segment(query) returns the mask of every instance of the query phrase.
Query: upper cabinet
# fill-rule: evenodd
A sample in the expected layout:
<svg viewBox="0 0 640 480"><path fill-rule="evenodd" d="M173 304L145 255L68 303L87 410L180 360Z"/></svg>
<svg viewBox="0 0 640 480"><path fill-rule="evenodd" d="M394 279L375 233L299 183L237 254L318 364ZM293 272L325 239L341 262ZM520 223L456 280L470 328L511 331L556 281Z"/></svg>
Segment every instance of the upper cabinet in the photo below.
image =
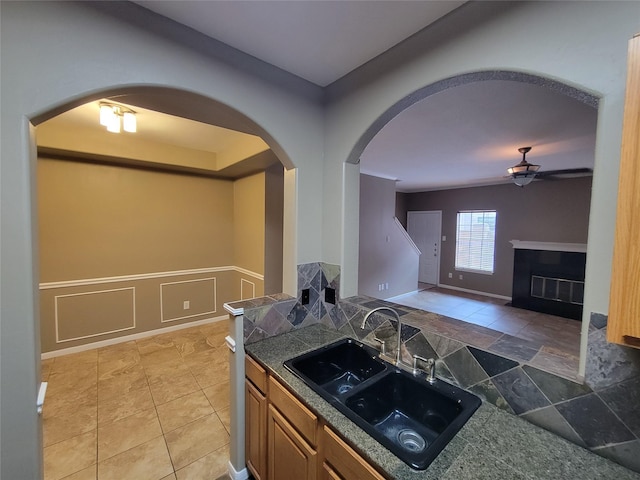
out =
<svg viewBox="0 0 640 480"><path fill-rule="evenodd" d="M628 73L626 91L617 213L609 313L607 332L608 341L634 347L640 348L640 33L630 41L628 59Z"/></svg>

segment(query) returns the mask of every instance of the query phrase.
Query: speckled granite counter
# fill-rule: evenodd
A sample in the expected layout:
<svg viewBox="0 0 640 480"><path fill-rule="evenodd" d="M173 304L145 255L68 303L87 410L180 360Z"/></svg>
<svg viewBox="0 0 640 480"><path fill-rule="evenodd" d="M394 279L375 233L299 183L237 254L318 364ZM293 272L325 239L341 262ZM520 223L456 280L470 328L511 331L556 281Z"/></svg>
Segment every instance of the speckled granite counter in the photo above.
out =
<svg viewBox="0 0 640 480"><path fill-rule="evenodd" d="M305 328L257 342L246 346L246 351L250 354L299 396L301 400L360 451L371 463L378 466L394 479L452 480L481 479L535 480L640 479L640 475L583 449L521 419L500 410L485 402L464 427L425 471L414 471L314 392L282 365L285 360L340 339L342 335L321 325L315 325Z"/></svg>

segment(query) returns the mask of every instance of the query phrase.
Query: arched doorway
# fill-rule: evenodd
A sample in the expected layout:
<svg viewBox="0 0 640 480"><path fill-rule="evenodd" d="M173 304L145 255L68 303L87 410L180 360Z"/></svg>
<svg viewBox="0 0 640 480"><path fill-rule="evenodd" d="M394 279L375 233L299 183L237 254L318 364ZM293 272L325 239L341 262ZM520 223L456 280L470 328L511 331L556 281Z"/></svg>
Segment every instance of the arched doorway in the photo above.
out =
<svg viewBox="0 0 640 480"><path fill-rule="evenodd" d="M595 144L595 136L598 100L596 96L589 93L553 80L525 73L506 71L491 71L465 74L445 79L417 90L385 110L365 131L358 140L355 147L349 154L348 163L358 163L370 142L392 119L400 117L404 111L422 101L427 105L430 97L441 92L454 93L457 87L475 85L479 82L488 82L496 81L530 85L569 100L587 111L591 112L591 141ZM509 262L505 271L511 281L513 256L511 248L507 240L504 254L509 256ZM575 365L576 374L580 345L580 337L579 328L576 328L575 343ZM585 202L586 220L583 230L585 237L583 243L586 243L586 232L588 228L588 216L590 199L588 195ZM384 296L385 282L380 280L384 283L375 282L374 288L382 286L383 291L381 295ZM381 177L386 178L399 178L387 171ZM452 234L451 228L447 233L449 237L454 236L450 241L455 239L455 227ZM501 181L500 176L504 176L503 170L494 183ZM462 272L456 272L456 278L459 274L462 281ZM501 294L510 296L510 291ZM369 238L365 233L364 237L368 242ZM587 186L588 194L590 194L590 186ZM368 255L372 250L368 246ZM452 272L452 266L446 270ZM483 279L479 277L479 285ZM424 208L424 210L431 210L431 208ZM446 276L446 271L441 273ZM393 161L399 161L395 157ZM502 179L503 184L507 181Z"/></svg>

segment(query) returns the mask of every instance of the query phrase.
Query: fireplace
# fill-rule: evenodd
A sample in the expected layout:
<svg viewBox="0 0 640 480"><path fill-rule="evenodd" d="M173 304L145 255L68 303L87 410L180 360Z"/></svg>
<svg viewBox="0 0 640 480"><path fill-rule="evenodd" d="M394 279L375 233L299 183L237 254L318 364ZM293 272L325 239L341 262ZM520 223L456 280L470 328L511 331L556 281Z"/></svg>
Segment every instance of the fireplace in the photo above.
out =
<svg viewBox="0 0 640 480"><path fill-rule="evenodd" d="M582 316L586 257L586 244L539 242L533 242L513 240L514 252L514 268L512 294L512 306L573 319L580 320Z"/></svg>

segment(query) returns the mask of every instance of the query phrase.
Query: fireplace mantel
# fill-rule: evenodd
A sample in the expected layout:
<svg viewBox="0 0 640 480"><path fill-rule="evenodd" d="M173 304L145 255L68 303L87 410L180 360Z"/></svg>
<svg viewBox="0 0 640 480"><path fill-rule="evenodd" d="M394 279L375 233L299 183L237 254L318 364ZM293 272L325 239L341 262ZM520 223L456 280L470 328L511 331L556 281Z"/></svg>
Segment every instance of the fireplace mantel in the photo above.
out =
<svg viewBox="0 0 640 480"><path fill-rule="evenodd" d="M566 243L546 242L511 240L510 242L513 246L514 249L538 250L549 251L573 252L586 253L587 251L587 244L575 243Z"/></svg>

